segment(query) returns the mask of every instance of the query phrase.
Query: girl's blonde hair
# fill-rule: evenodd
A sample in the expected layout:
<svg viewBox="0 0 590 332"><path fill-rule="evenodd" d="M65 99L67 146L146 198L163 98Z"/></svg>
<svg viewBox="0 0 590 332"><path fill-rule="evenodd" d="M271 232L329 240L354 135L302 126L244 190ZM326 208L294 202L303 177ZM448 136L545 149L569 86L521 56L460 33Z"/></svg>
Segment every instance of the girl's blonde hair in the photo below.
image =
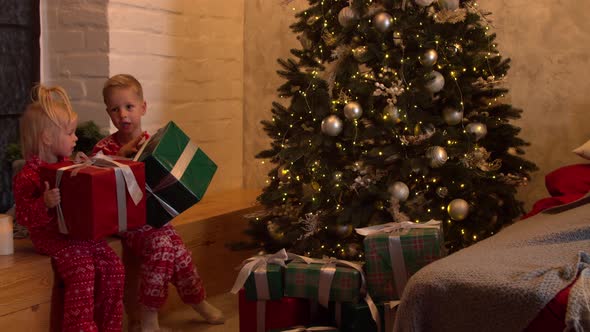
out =
<svg viewBox="0 0 590 332"><path fill-rule="evenodd" d="M28 159L34 155L39 155L45 152L47 147L43 140L43 135L51 135L52 138L57 138L61 130L67 130L72 123L77 120L77 115L73 110L68 96L64 89L58 86L48 87L41 85L37 85L32 90L32 101L27 107L20 120L20 138L24 158Z"/></svg>

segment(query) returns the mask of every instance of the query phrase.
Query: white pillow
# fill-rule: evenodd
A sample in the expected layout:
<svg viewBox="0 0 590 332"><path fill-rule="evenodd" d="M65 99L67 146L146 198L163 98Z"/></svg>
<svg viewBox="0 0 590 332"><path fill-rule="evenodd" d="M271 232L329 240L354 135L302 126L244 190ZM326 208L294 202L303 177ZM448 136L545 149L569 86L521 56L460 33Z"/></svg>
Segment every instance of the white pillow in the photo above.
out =
<svg viewBox="0 0 590 332"><path fill-rule="evenodd" d="M571 151L583 158L588 159L590 160L590 140L589 140L579 147Z"/></svg>

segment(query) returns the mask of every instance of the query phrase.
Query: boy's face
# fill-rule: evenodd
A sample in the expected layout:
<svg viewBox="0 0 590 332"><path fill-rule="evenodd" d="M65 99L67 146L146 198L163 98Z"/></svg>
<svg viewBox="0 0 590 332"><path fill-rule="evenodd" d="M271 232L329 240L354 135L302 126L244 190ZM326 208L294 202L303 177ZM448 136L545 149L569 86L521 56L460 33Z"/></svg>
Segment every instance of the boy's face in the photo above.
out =
<svg viewBox="0 0 590 332"><path fill-rule="evenodd" d="M121 132L125 134L129 134L134 137L141 134L141 118L146 112L146 102L140 98L132 88L113 88L108 91L106 98L106 109L115 127Z"/></svg>

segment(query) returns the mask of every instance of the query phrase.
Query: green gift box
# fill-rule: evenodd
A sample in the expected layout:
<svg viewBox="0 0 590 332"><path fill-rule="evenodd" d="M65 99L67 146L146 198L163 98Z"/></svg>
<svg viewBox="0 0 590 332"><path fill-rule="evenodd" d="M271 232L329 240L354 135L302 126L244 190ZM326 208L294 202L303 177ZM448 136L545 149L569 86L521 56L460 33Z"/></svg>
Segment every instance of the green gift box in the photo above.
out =
<svg viewBox="0 0 590 332"><path fill-rule="evenodd" d="M367 234L364 240L365 257L366 261L365 270L369 293L375 301L381 301L398 300L401 296L407 280L420 269L430 263L446 255L440 222L433 220L427 223L420 224L411 222L393 223L369 227L356 230L362 235ZM368 234L360 230L369 230Z"/></svg>
<svg viewBox="0 0 590 332"><path fill-rule="evenodd" d="M309 264L295 261L288 264L285 270L285 296L320 300L320 276L323 264L313 263ZM329 298L330 301L337 301L358 302L361 296L361 273L353 268L341 266L336 266L336 270L333 279L329 288Z"/></svg>
<svg viewBox="0 0 590 332"><path fill-rule="evenodd" d="M147 209L147 223L156 227L161 227L177 215L189 208L202 199L217 169L217 165L173 122L169 122L166 126L160 129L145 143L137 154L134 160L144 162L146 174L146 189L148 196L146 203Z"/></svg>
<svg viewBox="0 0 590 332"><path fill-rule="evenodd" d="M265 271L253 271L249 276L244 285L245 291L245 295L248 300L254 301L259 300L258 292L257 291L255 278L257 273L261 273L266 280L267 278L270 297L271 298L263 300L277 300L283 297L283 272L284 268L282 266L275 264L267 264Z"/></svg>

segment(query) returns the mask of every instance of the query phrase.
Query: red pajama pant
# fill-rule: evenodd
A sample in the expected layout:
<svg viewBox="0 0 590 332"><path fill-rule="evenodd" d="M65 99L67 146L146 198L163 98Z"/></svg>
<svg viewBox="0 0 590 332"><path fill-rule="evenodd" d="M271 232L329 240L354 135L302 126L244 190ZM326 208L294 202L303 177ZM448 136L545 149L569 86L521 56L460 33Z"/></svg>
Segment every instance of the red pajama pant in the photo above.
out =
<svg viewBox="0 0 590 332"><path fill-rule="evenodd" d="M63 281L65 287L64 298L64 304L63 331L121 331L123 309L122 300L124 281L124 268L118 256L104 241L82 241L45 238L47 239L33 241L37 250L52 257L57 274Z"/></svg>
<svg viewBox="0 0 590 332"><path fill-rule="evenodd" d="M149 309L158 310L164 305L168 294L168 283L171 282L176 288L181 299L188 304L198 304L205 298L205 291L190 254L179 235L171 225L167 225L161 228L156 228L146 225L138 229L123 233L124 245L141 260L139 294L139 303Z"/></svg>
<svg viewBox="0 0 590 332"><path fill-rule="evenodd" d="M122 331L124 270L121 260L104 240L92 241L72 240L59 233L54 211L46 207L43 197L44 188L40 179L40 167L45 163L37 156L31 156L26 162L24 167L14 178L13 187L16 206L16 219L28 228L33 245L38 252L52 257L57 274L63 281L65 289L64 298L64 315L62 325L63 331Z"/></svg>

